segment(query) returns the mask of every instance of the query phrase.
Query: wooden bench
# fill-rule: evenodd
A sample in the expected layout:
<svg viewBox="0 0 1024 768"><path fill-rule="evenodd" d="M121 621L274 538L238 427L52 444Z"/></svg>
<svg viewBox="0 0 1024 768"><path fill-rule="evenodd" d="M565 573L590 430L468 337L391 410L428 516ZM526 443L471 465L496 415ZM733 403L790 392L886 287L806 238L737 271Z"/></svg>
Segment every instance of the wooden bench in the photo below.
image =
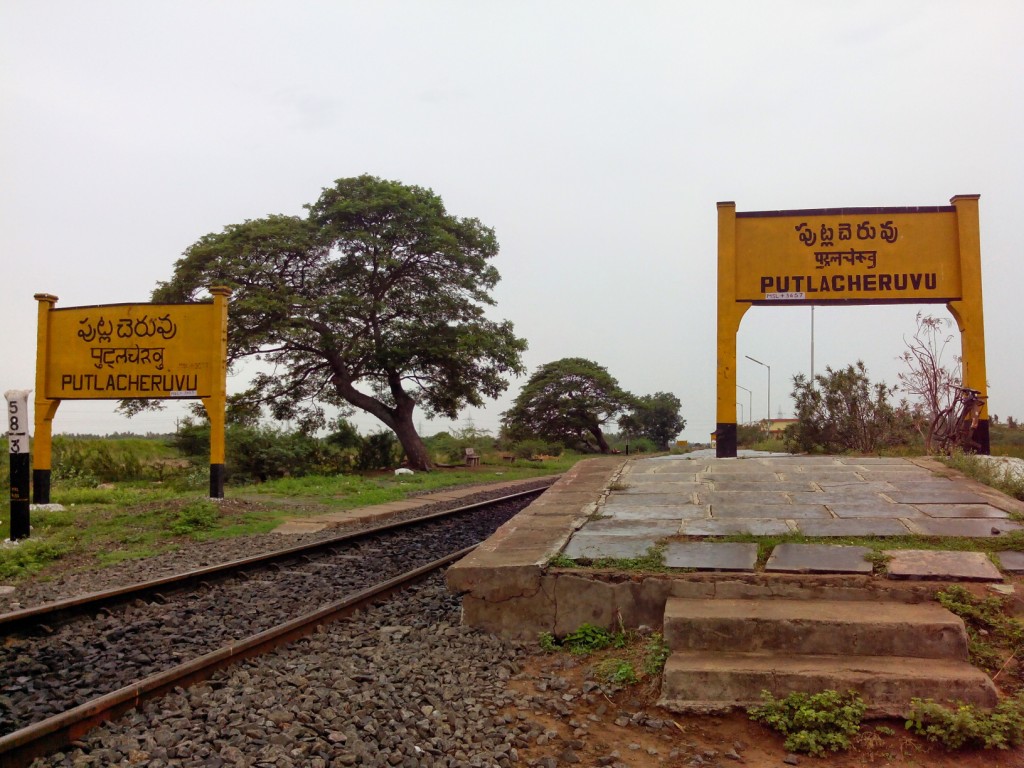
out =
<svg viewBox="0 0 1024 768"><path fill-rule="evenodd" d="M465 458L466 466L472 468L480 466L480 457L473 448L465 448Z"/></svg>

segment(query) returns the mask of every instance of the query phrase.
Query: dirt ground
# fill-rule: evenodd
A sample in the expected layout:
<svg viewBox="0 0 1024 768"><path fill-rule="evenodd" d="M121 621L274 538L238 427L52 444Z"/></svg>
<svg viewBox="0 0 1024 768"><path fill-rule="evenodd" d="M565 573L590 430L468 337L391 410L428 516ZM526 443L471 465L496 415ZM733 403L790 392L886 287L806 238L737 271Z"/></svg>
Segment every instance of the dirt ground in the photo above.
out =
<svg viewBox="0 0 1024 768"><path fill-rule="evenodd" d="M820 758L786 753L781 735L738 712L720 716L677 715L657 707L658 683L645 681L626 687L609 697L598 690L582 693L595 665L608 651L581 658L563 652L533 655L512 684L525 695L553 697L561 701L561 712L539 705L528 715L544 725L548 738L519 751L520 764L533 764L553 768L577 764L581 766L613 766L617 763L634 768L676 767L725 768L734 765L755 768L784 768L788 765L828 768L1024 768L1024 750L968 750L953 752L909 733L900 720L866 720L851 750Z"/></svg>

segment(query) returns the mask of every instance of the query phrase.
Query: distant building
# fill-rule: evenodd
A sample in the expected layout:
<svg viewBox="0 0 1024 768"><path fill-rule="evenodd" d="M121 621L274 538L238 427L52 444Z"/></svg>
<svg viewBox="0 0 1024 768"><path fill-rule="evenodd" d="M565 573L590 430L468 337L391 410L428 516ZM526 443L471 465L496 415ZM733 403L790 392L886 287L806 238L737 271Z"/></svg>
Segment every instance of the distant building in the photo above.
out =
<svg viewBox="0 0 1024 768"><path fill-rule="evenodd" d="M770 420L768 430L770 437L774 439L782 439L787 427L797 422L797 418L776 418Z"/></svg>

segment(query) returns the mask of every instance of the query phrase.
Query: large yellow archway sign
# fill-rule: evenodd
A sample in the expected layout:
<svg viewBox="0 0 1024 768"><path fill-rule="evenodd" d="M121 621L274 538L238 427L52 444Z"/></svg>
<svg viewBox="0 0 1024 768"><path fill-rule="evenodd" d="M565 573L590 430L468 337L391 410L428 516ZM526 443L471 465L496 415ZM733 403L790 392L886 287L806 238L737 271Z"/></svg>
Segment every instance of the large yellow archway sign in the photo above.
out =
<svg viewBox="0 0 1024 768"><path fill-rule="evenodd" d="M978 194L952 197L951 206L825 209L752 212L736 212L735 202L718 202L717 457L736 457L736 336L742 316L753 305L810 305L900 303L945 303L961 330L964 385L987 396L981 278ZM986 405L974 437L989 454L988 411Z"/></svg>
<svg viewBox="0 0 1024 768"><path fill-rule="evenodd" d="M56 308L57 297L46 293L35 294L38 310L33 497L36 503L49 503L52 454L52 421L62 399L201 399L211 423L211 456L210 497L222 498L224 489L226 379L227 363L227 305L231 290L225 287L211 287L212 303L172 304L123 304Z"/></svg>

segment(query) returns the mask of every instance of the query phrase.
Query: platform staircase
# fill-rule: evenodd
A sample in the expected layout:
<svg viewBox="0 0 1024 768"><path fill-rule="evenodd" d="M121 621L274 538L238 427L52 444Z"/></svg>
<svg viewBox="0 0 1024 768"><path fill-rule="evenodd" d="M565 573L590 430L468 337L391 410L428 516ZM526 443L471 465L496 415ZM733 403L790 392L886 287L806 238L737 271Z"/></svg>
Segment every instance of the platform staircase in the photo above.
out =
<svg viewBox="0 0 1024 768"><path fill-rule="evenodd" d="M660 705L677 712L713 712L760 703L762 689L782 698L792 692L816 693L828 689L858 691L868 705L868 716L901 716L907 713L911 697L930 698L940 701L958 700L986 707L994 706L998 697L992 680L967 662L967 636L962 620L938 604L877 601L803 599L668 599L664 619L664 637L672 652L665 667Z"/></svg>

